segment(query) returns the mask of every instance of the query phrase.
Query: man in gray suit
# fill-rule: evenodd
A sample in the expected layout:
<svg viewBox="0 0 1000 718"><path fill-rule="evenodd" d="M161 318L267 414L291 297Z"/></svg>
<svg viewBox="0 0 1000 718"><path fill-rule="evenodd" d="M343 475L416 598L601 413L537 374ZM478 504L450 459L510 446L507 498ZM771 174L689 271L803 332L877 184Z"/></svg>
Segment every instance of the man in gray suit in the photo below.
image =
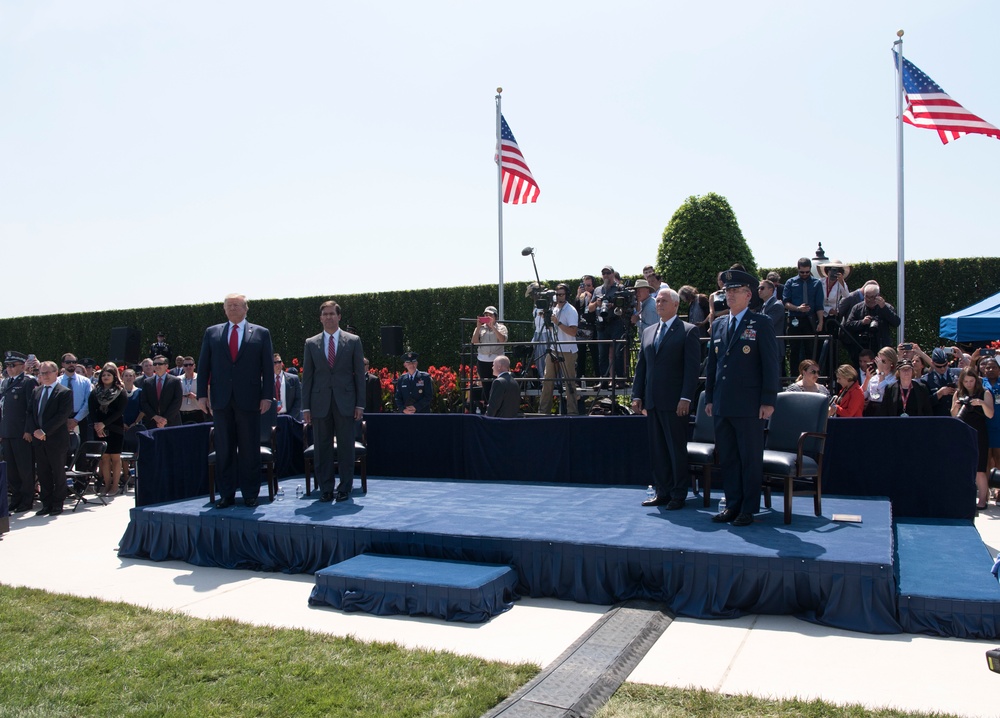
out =
<svg viewBox="0 0 1000 718"><path fill-rule="evenodd" d="M302 406L303 423L312 424L316 475L321 494L320 502L329 502L335 498L333 472L334 458L333 441L336 436L340 483L336 490L336 501L348 500L352 489L355 458L355 423L362 420L365 391L364 355L360 337L340 329L341 309L334 300L322 303L320 318L324 331L306 340L304 348Z"/></svg>

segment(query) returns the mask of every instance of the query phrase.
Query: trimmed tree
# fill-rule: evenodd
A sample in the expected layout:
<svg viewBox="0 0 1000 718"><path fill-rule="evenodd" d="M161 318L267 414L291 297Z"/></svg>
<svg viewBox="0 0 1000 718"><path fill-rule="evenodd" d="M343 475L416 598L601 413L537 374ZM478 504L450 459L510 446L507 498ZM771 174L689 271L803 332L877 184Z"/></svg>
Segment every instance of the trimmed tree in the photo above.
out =
<svg viewBox="0 0 1000 718"><path fill-rule="evenodd" d="M674 290L685 284L695 285L703 293L710 294L717 289L716 276L735 263L742 263L750 274L756 274L757 270L753 254L743 236L734 212L725 197L714 193L701 196L691 196L676 210L663 233L657 256L657 272Z"/></svg>

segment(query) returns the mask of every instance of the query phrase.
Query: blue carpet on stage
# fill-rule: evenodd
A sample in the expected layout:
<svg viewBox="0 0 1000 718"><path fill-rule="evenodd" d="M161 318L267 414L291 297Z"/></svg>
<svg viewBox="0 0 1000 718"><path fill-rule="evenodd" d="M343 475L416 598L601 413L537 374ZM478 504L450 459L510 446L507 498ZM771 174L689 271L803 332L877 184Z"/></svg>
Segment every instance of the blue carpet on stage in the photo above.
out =
<svg viewBox="0 0 1000 718"><path fill-rule="evenodd" d="M792 614L822 624L874 633L898 633L890 503L882 499L824 498L824 517L812 516L812 500L798 499L793 524L783 525L781 497L774 498L774 510L744 529L710 522L713 510L700 508L701 497L691 497L683 511L641 507L645 489L619 486L384 479L370 478L367 497L356 488L351 502L324 505L308 497L247 508L212 509L204 498L135 508L121 544L120 556L183 561L199 565L311 574L364 552L510 565L518 573L518 594L535 597L547 596L598 604L641 598L666 603L675 614L703 618L734 617L748 613ZM827 518L833 513L861 514L861 524L836 523ZM282 481L287 496L294 497L297 479Z"/></svg>
<svg viewBox="0 0 1000 718"><path fill-rule="evenodd" d="M896 526L898 554L899 622L906 632L979 639L992 639L1000 636L1000 586L991 571L994 562L972 521L952 519L900 519Z"/></svg>

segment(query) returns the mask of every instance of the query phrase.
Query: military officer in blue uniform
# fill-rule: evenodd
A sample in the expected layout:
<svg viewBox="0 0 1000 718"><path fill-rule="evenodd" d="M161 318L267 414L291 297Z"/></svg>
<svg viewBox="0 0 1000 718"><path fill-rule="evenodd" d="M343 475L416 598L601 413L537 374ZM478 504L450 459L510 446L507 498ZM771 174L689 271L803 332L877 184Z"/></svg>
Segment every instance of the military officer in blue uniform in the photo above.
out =
<svg viewBox="0 0 1000 718"><path fill-rule="evenodd" d="M4 357L5 377L0 384L0 438L3 448L3 456L7 466L8 487L11 493L11 512L29 511L33 506L35 479L31 435L26 431L27 413L33 390L38 384L36 379L25 372L25 355L16 351L8 351Z"/></svg>
<svg viewBox="0 0 1000 718"><path fill-rule="evenodd" d="M722 276L730 314L713 321L706 376L706 412L714 418L716 441L727 504L726 509L711 518L715 522L743 526L751 525L760 506L763 467L764 425L773 412L779 381L777 340L770 317L747 310L759 280L744 271L726 270Z"/></svg>
<svg viewBox="0 0 1000 718"><path fill-rule="evenodd" d="M435 394L435 388L430 374L418 370L417 365L418 353L410 351L402 355L405 371L396 381L395 402L398 411L407 414L430 412L431 403Z"/></svg>

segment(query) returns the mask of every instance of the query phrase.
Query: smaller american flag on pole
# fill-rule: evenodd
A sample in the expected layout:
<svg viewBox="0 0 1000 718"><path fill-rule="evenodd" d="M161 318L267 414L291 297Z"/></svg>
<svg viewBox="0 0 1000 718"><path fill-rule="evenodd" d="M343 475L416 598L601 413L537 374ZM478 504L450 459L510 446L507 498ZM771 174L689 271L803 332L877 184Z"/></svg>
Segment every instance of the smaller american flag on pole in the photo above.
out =
<svg viewBox="0 0 1000 718"><path fill-rule="evenodd" d="M502 199L505 204L535 203L540 193L538 187L514 137L505 119L501 116L501 151Z"/></svg>
<svg viewBox="0 0 1000 718"><path fill-rule="evenodd" d="M944 144L968 134L981 134L1000 139L1000 128L995 127L966 109L952 98L928 76L904 57L902 82L907 105L903 114L903 121L919 128L936 130ZM898 54L894 51L895 62L898 67Z"/></svg>

